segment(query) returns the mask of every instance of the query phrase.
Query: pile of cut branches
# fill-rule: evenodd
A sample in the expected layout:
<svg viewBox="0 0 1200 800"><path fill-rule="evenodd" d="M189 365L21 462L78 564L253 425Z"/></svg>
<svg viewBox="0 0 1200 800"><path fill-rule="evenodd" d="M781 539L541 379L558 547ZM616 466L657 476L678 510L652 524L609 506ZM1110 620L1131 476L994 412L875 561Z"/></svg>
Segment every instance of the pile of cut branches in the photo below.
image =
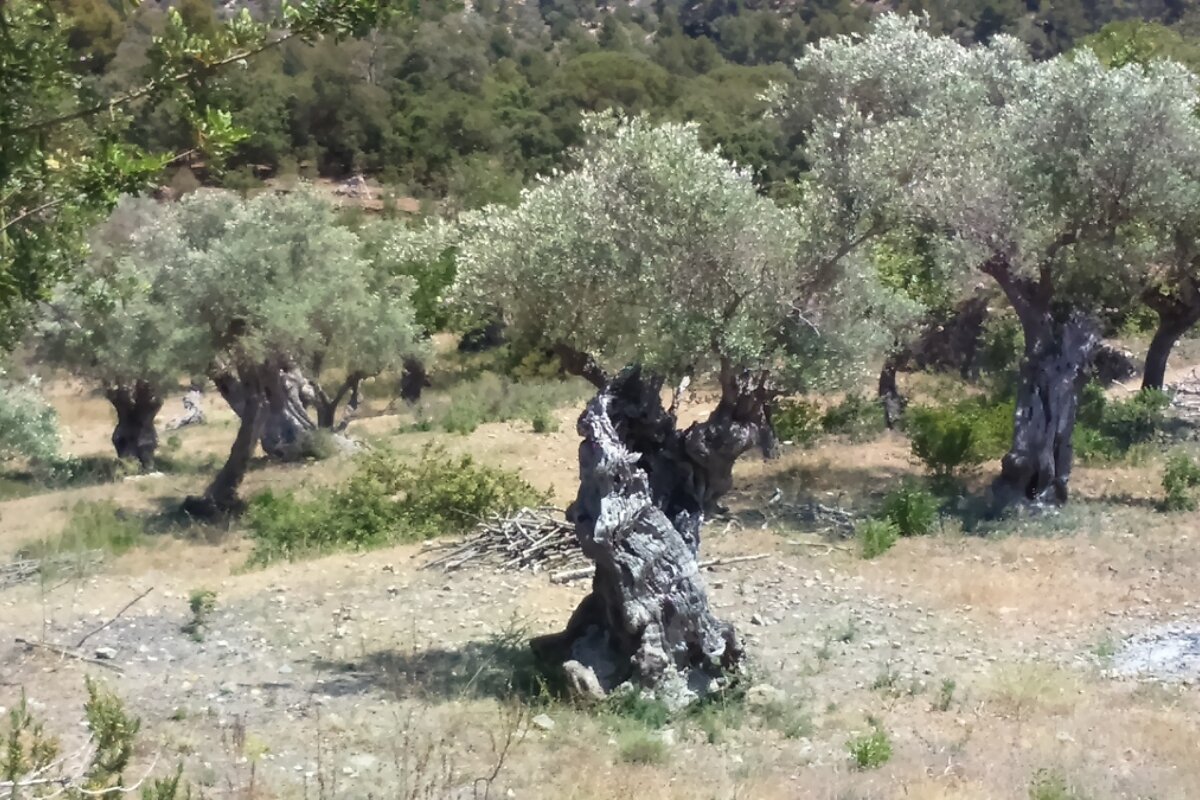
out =
<svg viewBox="0 0 1200 800"><path fill-rule="evenodd" d="M528 571L536 573L551 569L559 570L585 566L590 563L581 551L575 537L573 525L565 520L564 511L551 507L523 508L511 515L496 515L482 521L464 539L427 545L425 549L436 552L435 556L424 564L424 568L439 568L447 572L466 567L484 567L502 571Z"/></svg>

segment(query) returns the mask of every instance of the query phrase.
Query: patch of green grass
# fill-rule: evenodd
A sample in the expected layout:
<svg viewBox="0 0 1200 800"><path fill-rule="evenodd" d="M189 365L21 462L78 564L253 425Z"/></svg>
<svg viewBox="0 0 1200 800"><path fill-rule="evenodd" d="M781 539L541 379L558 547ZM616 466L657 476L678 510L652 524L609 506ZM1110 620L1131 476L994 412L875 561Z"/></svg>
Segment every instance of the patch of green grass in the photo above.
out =
<svg viewBox="0 0 1200 800"><path fill-rule="evenodd" d="M1083 796L1077 793L1061 773L1049 770L1039 770L1032 779L1029 790L1029 800L1086 800Z"/></svg>
<svg viewBox="0 0 1200 800"><path fill-rule="evenodd" d="M812 718L797 706L781 701L773 701L758 708L757 713L766 728L779 732L785 739L793 739L810 736L813 730Z"/></svg>
<svg viewBox="0 0 1200 800"><path fill-rule="evenodd" d="M469 434L483 423L528 420L537 432L550 432L557 427L549 411L563 406L579 404L586 397L587 389L581 381L538 378L518 382L504 376L491 373L483 373L472 379L458 383L448 390L444 399L432 398L420 407L418 420L427 422L429 428L439 427L450 433Z"/></svg>
<svg viewBox="0 0 1200 800"><path fill-rule="evenodd" d="M858 769L865 770L878 768L890 760L893 753L890 739L882 728L875 726L871 732L851 739L847 743L847 750L852 762Z"/></svg>
<svg viewBox="0 0 1200 800"><path fill-rule="evenodd" d="M947 712L953 703L957 687L957 683L952 679L942 679L934 706L935 710L942 712Z"/></svg>
<svg viewBox="0 0 1200 800"><path fill-rule="evenodd" d="M20 556L39 560L65 554L99 551L110 555L119 556L144 543L146 538L144 524L142 520L123 511L110 501L82 502L73 507L66 525L58 536L31 542L20 549Z"/></svg>
<svg viewBox="0 0 1200 800"><path fill-rule="evenodd" d="M653 730L664 727L672 716L669 707L660 700L643 694L636 690L630 689L613 693L603 703L601 709L603 713L636 723L646 729Z"/></svg>
<svg viewBox="0 0 1200 800"><path fill-rule="evenodd" d="M621 734L618 738L618 747L619 759L622 763L644 765L653 765L665 763L668 755L668 748L661 738L650 732L642 730L632 730Z"/></svg>
<svg viewBox="0 0 1200 800"><path fill-rule="evenodd" d="M1162 484L1165 494L1163 506L1166 511L1195 511L1197 504L1194 488L1200 485L1200 466L1185 453L1175 452L1168 458L1162 480Z"/></svg>

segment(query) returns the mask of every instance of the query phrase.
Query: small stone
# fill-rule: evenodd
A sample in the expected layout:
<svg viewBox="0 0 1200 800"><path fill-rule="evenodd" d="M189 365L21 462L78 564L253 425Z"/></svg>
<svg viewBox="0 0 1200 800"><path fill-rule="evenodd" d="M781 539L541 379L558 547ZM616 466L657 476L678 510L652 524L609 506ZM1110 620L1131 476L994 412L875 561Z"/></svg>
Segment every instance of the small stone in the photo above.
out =
<svg viewBox="0 0 1200 800"><path fill-rule="evenodd" d="M278 668L278 674L292 674L294 670L289 664L285 664Z"/></svg>
<svg viewBox="0 0 1200 800"><path fill-rule="evenodd" d="M545 714L540 714L532 718L531 723L534 727L544 731L549 731L554 729L556 725L555 721L552 718Z"/></svg>
<svg viewBox="0 0 1200 800"><path fill-rule="evenodd" d="M766 620L764 618L761 614L756 613L752 615L750 620L751 624L756 625L763 626L767 624Z"/></svg>
<svg viewBox="0 0 1200 800"><path fill-rule="evenodd" d="M115 648L109 647L99 647L94 652L95 658L103 660L112 660L116 658L117 652Z"/></svg>

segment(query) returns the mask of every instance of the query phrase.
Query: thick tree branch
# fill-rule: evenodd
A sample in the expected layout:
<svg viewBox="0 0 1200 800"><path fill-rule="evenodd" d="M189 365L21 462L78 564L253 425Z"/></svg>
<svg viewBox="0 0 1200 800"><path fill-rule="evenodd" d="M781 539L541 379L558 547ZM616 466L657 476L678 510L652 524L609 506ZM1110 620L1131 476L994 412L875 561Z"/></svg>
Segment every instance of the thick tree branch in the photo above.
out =
<svg viewBox="0 0 1200 800"><path fill-rule="evenodd" d="M602 390L609 384L609 377L592 356L561 342L555 344L551 349L553 353L559 360L563 368L567 373L584 378L596 388Z"/></svg>

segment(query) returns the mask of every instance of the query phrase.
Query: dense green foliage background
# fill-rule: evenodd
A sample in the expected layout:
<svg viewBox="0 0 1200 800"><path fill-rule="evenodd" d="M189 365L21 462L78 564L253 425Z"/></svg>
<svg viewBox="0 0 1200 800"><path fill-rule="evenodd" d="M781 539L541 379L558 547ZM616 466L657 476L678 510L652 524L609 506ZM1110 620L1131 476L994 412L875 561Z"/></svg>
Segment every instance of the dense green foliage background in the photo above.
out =
<svg viewBox="0 0 1200 800"><path fill-rule="evenodd" d="M1134 19L1162 22L1172 32L1149 43L1108 30L1111 59L1136 58L1149 46L1185 56L1183 42L1200 27L1200 13L1185 0L903 0L871 5L842 0L791 2L717 0L592 3L581 0L479 0L468 7L421 3L418 16L399 20L359 41L291 42L205 84L204 90L252 135L238 145L224 172L200 178L237 187L269 174L340 177L362 171L417 197L453 198L452 209L514 199L525 180L555 168L567 148L580 142L579 113L613 107L672 120L699 122L705 145L717 144L734 161L754 168L762 184L777 195L805 169L796 146L800 126L766 116L762 92L771 84L792 82L791 62L822 36L864 30L875 11L890 9L929 14L933 32L949 33L963 41L984 41L1001 32L1019 36L1039 59L1063 52L1110 23ZM73 22L69 38L81 73L100 95L115 93L136 84L151 38L163 28L167 5L174 6L196 32L212 31L219 16L245 5L258 15L269 13L270 0L148 2L131 11L105 0L55 0ZM127 135L150 152L179 152L189 147L180 114L168 101L141 109Z"/></svg>

